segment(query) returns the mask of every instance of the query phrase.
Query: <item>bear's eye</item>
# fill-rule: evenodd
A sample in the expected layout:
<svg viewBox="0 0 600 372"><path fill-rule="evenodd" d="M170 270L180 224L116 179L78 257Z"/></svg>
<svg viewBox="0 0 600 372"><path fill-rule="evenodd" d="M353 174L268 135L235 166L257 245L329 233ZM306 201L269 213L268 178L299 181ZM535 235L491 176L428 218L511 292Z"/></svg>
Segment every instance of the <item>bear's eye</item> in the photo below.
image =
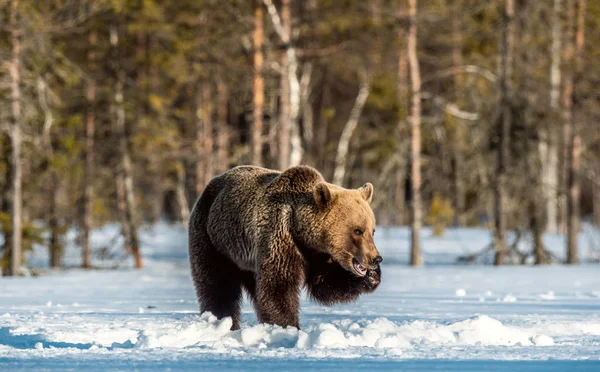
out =
<svg viewBox="0 0 600 372"><path fill-rule="evenodd" d="M356 235L362 235L363 233L364 232L359 229L355 229L354 232Z"/></svg>

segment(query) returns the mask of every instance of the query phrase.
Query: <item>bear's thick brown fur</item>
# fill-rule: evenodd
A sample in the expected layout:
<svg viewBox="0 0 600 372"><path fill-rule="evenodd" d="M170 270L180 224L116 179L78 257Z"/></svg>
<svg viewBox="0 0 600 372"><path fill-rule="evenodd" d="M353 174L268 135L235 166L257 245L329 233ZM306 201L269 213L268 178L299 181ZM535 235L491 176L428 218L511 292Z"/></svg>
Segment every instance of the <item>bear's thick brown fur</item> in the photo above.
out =
<svg viewBox="0 0 600 372"><path fill-rule="evenodd" d="M232 329L238 329L242 287L246 290L253 303L260 322L299 328L299 297L302 287L306 287L311 298L320 303L329 304L353 301L361 294L374 291L379 284L381 273L379 265L381 259L373 241L375 218L369 205L374 189L369 183L356 190L345 189L325 182L319 172L312 168L304 166L293 167L283 172L252 166L238 166L212 179L205 188L195 205L189 219L189 252L192 274L201 312L209 311L219 318L230 316L233 320Z"/></svg>

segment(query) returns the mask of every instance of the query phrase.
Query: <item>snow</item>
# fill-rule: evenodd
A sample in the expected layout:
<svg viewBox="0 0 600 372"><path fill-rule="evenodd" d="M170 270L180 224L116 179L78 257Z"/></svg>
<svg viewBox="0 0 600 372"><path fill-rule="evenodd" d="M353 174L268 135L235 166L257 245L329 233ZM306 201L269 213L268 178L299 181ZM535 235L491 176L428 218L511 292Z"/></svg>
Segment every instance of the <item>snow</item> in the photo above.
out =
<svg viewBox="0 0 600 372"><path fill-rule="evenodd" d="M406 229L378 229L377 242L384 258L382 284L375 293L361 297L356 303L329 307L320 306L303 297L300 329L258 324L252 306L244 300L241 331L230 331L231 319L216 319L211 313L199 314L187 262L187 237L183 227L160 224L143 230L141 237L145 266L141 271L131 270L129 260L118 269L48 271L41 277L0 278L0 370L180 370L191 369L214 370L325 370L336 368L352 370L396 369L411 370L600 370L600 268L596 265L531 267L511 266L499 268L481 265L449 265L457 256L479 251L489 242L489 231L475 229L449 230L445 237L439 238L424 234L425 268L411 268L404 265L409 252ZM114 267L123 260L118 254L118 228L109 225L94 232L92 240L94 248L104 247L105 260L94 258L99 267ZM562 236L545 236L550 251L560 256ZM37 247L29 261L43 267L47 261L47 253ZM73 267L78 263L78 250L71 243L66 252L67 263ZM593 245L581 248L582 258L593 253Z"/></svg>
<svg viewBox="0 0 600 372"><path fill-rule="evenodd" d="M455 293L457 297L462 297L466 296L466 291L464 289L460 288L461 289L457 289Z"/></svg>

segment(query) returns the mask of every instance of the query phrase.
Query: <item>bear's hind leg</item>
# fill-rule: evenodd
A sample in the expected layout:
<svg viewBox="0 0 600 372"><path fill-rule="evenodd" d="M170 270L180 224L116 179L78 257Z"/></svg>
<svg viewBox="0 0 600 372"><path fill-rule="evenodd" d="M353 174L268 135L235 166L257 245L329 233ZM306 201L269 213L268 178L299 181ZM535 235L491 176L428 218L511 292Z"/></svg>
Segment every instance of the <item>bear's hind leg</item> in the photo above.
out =
<svg viewBox="0 0 600 372"><path fill-rule="evenodd" d="M226 317L231 317L233 322L231 329L234 330L239 329L240 311L240 305L242 298L242 273L229 259L218 252L213 247L207 248L202 258L192 270L197 272L193 275L201 313L209 311L219 319Z"/></svg>
<svg viewBox="0 0 600 372"><path fill-rule="evenodd" d="M210 209L219 191L218 183L211 182L205 189L196 204L190 216L189 223L189 253L192 276L201 312L209 311L218 318L232 317L233 323L231 329L239 329L240 303L242 296L242 272L229 258L218 252L211 242L206 226Z"/></svg>

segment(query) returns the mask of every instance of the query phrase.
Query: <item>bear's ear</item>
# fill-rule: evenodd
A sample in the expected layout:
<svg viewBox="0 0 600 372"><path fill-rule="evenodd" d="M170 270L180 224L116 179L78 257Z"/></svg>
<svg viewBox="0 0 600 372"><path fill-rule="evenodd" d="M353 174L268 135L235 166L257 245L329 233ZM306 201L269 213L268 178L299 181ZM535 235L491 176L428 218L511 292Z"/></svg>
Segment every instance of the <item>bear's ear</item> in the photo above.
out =
<svg viewBox="0 0 600 372"><path fill-rule="evenodd" d="M359 188L358 190L360 191L363 198L367 203L371 203L373 195L373 185L370 183L366 183L366 184Z"/></svg>
<svg viewBox="0 0 600 372"><path fill-rule="evenodd" d="M328 205L332 200L332 194L327 184L321 182L317 184L316 183L314 190L314 197L316 204L322 207L324 207Z"/></svg>

